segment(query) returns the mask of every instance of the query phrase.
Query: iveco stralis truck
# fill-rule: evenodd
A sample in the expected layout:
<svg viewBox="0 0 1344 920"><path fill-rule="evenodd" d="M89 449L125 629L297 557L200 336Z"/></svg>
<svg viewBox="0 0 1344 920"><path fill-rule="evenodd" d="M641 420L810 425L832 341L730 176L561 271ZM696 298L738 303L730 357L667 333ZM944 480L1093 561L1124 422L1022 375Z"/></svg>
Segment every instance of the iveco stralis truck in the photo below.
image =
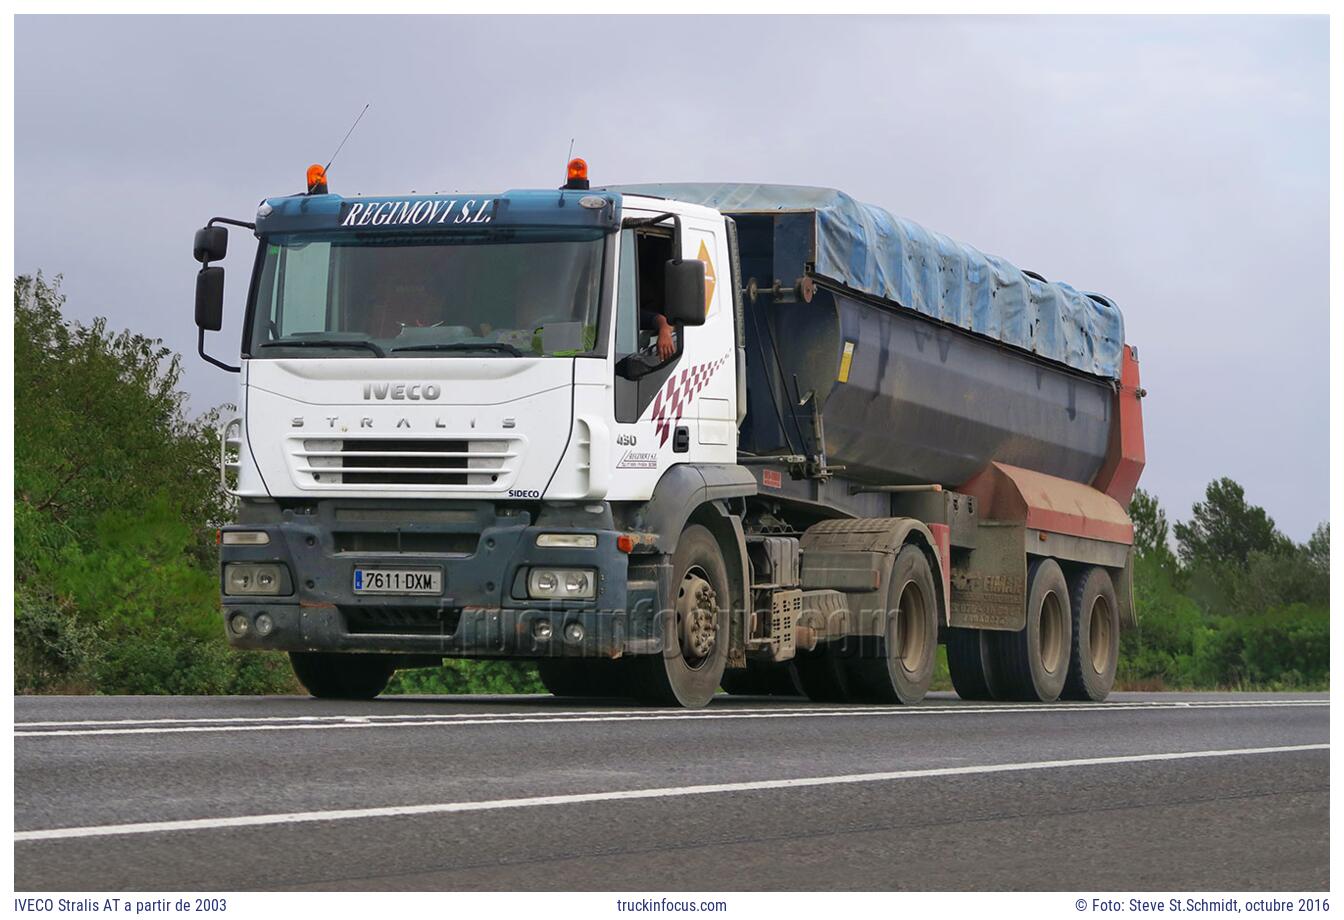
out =
<svg viewBox="0 0 1344 920"><path fill-rule="evenodd" d="M956 690L964 699L1102 700L1114 683L1120 629L1133 625L1131 523L1125 511L1144 463L1138 363L1113 302L1013 266L830 189L732 184L590 187L583 161L573 161L562 189L347 197L328 193L321 168L310 170L308 193L264 200L251 223L215 218L195 236L201 356L239 375L238 415L223 430L223 476L237 498L237 520L220 531L223 625L234 647L288 652L298 679L315 697L372 698L399 668L439 665L445 657L533 659L551 691L700 708L719 691L803 693L815 700L916 703L926 694L942 642ZM238 365L207 355L204 332L221 329L227 226L250 229L258 241L248 291Z"/></svg>

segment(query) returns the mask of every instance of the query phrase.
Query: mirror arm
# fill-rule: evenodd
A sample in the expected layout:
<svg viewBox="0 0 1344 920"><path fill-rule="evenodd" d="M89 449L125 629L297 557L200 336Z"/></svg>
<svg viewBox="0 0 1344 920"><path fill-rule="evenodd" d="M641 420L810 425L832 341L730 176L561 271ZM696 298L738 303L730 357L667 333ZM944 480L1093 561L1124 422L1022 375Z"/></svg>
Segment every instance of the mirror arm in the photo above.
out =
<svg viewBox="0 0 1344 920"><path fill-rule="evenodd" d="M198 354L206 361L226 371L233 373L237 373L242 369L238 366L232 366L218 360L206 353L204 347L205 329L198 326Z"/></svg>
<svg viewBox="0 0 1344 920"><path fill-rule="evenodd" d="M230 225L255 231L255 223L246 222L224 217L213 217L208 222L206 226L212 226L217 223Z"/></svg>
<svg viewBox="0 0 1344 920"><path fill-rule="evenodd" d="M626 221L622 224L624 228L637 228L647 226L654 226L666 220L671 219L673 223L674 257L680 260L682 244L682 226L679 214L671 212L666 212L652 217Z"/></svg>

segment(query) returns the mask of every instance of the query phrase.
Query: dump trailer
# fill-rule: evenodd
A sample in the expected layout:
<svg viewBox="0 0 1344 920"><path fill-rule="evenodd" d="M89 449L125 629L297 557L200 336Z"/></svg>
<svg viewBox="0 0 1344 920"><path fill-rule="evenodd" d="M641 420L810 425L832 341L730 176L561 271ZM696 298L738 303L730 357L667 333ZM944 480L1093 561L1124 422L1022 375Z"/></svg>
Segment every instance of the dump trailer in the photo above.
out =
<svg viewBox="0 0 1344 920"><path fill-rule="evenodd" d="M492 193L344 197L329 193L321 169L310 170L307 193L263 200L253 221L214 218L195 235L200 355L240 376L239 414L223 427L221 472L239 510L220 536L222 608L226 638L237 648L288 651L297 677L315 697L370 698L382 691L396 668L437 665L446 657L532 659L552 692L699 708L723 688L736 693L802 693L815 700L916 704L928 691L941 642L958 695L969 700L1104 700L1114 682L1121 629L1134 626L1130 500L1144 463L1139 365L1113 301L1021 269L831 189L741 184L672 184L590 187L585 163L572 161L563 188ZM221 329L228 227L249 229L258 239L237 366L209 355L204 333Z"/></svg>

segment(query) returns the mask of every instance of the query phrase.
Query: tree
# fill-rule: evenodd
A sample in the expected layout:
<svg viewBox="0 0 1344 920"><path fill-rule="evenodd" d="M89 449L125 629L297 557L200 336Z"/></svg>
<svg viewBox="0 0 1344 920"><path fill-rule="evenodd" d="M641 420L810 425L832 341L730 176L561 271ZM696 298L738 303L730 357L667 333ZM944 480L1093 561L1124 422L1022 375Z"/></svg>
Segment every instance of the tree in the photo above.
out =
<svg viewBox="0 0 1344 920"><path fill-rule="evenodd" d="M1292 549L1291 541L1278 532L1273 521L1262 508L1247 503L1242 486L1229 478L1224 477L1211 482L1206 490L1205 501L1193 504L1191 521L1175 523L1174 529L1182 562L1187 566L1203 563L1218 565L1244 566L1254 551L1274 554Z"/></svg>
<svg viewBox="0 0 1344 920"><path fill-rule="evenodd" d="M87 324L65 320L60 286L38 275L15 278L15 379L14 508L15 684L22 691L61 689L112 692L271 692L293 688L292 678L280 656L241 655L229 649L223 635L213 529L226 515L229 501L218 480L216 411L192 418L179 385L181 360L158 340L127 331L112 333L102 318Z"/></svg>
<svg viewBox="0 0 1344 920"><path fill-rule="evenodd" d="M1305 547L1305 551L1310 564L1328 578L1329 568L1330 540L1330 525L1327 521L1316 528Z"/></svg>
<svg viewBox="0 0 1344 920"><path fill-rule="evenodd" d="M1169 528L1167 518L1156 497L1142 489L1137 489L1131 501L1129 511L1134 528L1134 547L1139 556L1152 559L1167 566L1175 561L1168 543Z"/></svg>
<svg viewBox="0 0 1344 920"><path fill-rule="evenodd" d="M86 325L63 319L59 277L53 284L40 275L15 278L15 511L18 542L32 549L91 531L96 520L109 509L146 507L159 493L170 496L176 513L196 531L193 552L202 559L209 555L210 530L226 516L228 497L217 485L217 412L188 418L185 393L180 390L181 360L158 340L130 332L110 333L103 318Z"/></svg>

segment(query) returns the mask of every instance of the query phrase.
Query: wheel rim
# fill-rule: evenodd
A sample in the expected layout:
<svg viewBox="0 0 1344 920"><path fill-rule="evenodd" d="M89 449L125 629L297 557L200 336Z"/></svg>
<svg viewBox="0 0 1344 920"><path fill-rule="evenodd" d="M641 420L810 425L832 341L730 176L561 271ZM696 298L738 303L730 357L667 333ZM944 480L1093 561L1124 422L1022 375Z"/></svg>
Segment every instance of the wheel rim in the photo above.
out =
<svg viewBox="0 0 1344 920"><path fill-rule="evenodd" d="M1041 664L1046 672L1053 674L1058 670L1063 655L1064 643L1064 619L1063 610L1059 597L1053 592L1049 592L1043 599L1040 612L1039 635L1039 643Z"/></svg>
<svg viewBox="0 0 1344 920"><path fill-rule="evenodd" d="M1094 600L1089 613L1089 654L1094 671L1099 674L1104 673L1109 666L1111 657L1112 623L1109 604L1104 596L1098 595Z"/></svg>
<svg viewBox="0 0 1344 920"><path fill-rule="evenodd" d="M687 666L693 669L699 668L712 657L717 642L718 624L718 614L717 595L704 570L698 567L693 567L686 572L678 591L676 613L682 656Z"/></svg>
<svg viewBox="0 0 1344 920"><path fill-rule="evenodd" d="M907 672L917 672L924 666L927 655L927 626L924 597L917 584L911 580L902 589L896 612L896 629L895 656Z"/></svg>

